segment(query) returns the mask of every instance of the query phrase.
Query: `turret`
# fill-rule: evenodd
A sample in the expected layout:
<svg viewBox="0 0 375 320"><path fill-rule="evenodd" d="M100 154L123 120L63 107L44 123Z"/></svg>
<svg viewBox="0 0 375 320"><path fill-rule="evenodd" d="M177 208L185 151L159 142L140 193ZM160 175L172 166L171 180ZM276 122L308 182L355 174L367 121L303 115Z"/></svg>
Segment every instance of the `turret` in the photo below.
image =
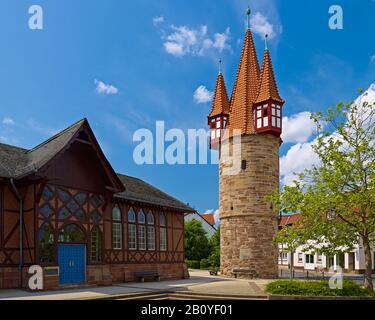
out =
<svg viewBox="0 0 375 320"><path fill-rule="evenodd" d="M223 131L226 127L229 113L229 101L227 92L223 76L221 70L221 59L219 62L219 73L217 78L214 96L211 110L208 116L208 124L210 128L210 149L219 149L221 139L223 135Z"/></svg>
<svg viewBox="0 0 375 320"><path fill-rule="evenodd" d="M260 76L259 88L257 97L253 105L253 115L255 130L258 133L269 133L279 137L282 131L282 107L284 103L283 99L279 95L277 86L273 70L272 63L269 51L267 47L267 34L266 36L266 44Z"/></svg>

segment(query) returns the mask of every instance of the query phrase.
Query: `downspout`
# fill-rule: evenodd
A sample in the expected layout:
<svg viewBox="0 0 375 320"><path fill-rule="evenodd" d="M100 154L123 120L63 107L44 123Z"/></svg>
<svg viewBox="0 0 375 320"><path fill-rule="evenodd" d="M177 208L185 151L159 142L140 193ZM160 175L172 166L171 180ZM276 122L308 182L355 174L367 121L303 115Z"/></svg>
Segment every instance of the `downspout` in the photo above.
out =
<svg viewBox="0 0 375 320"><path fill-rule="evenodd" d="M19 206L20 224L20 234L19 236L20 240L19 244L20 248L19 259L19 280L20 286L22 289L23 276L22 272L23 264L23 200L18 191L14 183L13 178L11 178L10 181L12 187L14 191L19 202Z"/></svg>

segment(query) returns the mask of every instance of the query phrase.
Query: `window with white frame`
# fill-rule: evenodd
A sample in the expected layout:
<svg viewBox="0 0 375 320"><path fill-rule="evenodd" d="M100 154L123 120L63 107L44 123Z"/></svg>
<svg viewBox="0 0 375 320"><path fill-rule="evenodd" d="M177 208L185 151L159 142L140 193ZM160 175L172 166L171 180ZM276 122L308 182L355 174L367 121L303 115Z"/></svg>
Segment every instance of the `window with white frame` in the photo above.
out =
<svg viewBox="0 0 375 320"><path fill-rule="evenodd" d="M302 253L298 253L298 262L301 263L303 262L303 254Z"/></svg>
<svg viewBox="0 0 375 320"><path fill-rule="evenodd" d="M128 227L128 246L129 250L136 250L137 247L137 243L136 238L137 240L136 233L136 225L134 224L129 224Z"/></svg>
<svg viewBox="0 0 375 320"><path fill-rule="evenodd" d="M138 249L141 250L146 250L146 227L143 225L138 225Z"/></svg>
<svg viewBox="0 0 375 320"><path fill-rule="evenodd" d="M281 261L287 261L288 259L288 253L286 252L282 252L281 251L280 256Z"/></svg>
<svg viewBox="0 0 375 320"><path fill-rule="evenodd" d="M160 228L160 250L163 251L167 251L167 229L165 228Z"/></svg>
<svg viewBox="0 0 375 320"><path fill-rule="evenodd" d="M271 109L271 125L274 127L281 128L281 106L279 105L272 104Z"/></svg>
<svg viewBox="0 0 375 320"><path fill-rule="evenodd" d="M155 228L152 226L148 226L147 229L147 246L148 250L155 250Z"/></svg>
<svg viewBox="0 0 375 320"><path fill-rule="evenodd" d="M141 224L145 224L145 215L141 209L140 212L138 214L138 249L141 250L146 250L146 227L143 225Z"/></svg>
<svg viewBox="0 0 375 320"><path fill-rule="evenodd" d="M147 214L147 225L148 223L147 230L147 249L150 250L155 250L155 229L154 225L155 221L154 220L154 216L150 210Z"/></svg>
<svg viewBox="0 0 375 320"><path fill-rule="evenodd" d="M112 248L116 250L118 250L122 249L122 228L121 217L121 213L120 209L117 206L112 209Z"/></svg>
<svg viewBox="0 0 375 320"><path fill-rule="evenodd" d="M159 218L159 224L160 244L159 242L160 250L163 251L167 251L167 237L166 218L164 214L164 213L160 213Z"/></svg>
<svg viewBox="0 0 375 320"><path fill-rule="evenodd" d="M310 254L306 254L305 257L305 263L310 264L314 263L314 255Z"/></svg>
<svg viewBox="0 0 375 320"><path fill-rule="evenodd" d="M319 254L317 256L317 261L320 265L322 262L322 256L323 255Z"/></svg>

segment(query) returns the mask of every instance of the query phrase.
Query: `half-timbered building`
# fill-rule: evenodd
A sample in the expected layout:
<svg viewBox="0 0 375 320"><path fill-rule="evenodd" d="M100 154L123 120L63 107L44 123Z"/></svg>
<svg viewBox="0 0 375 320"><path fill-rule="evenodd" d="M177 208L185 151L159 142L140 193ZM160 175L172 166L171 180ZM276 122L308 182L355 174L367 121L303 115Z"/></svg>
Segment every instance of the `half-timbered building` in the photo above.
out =
<svg viewBox="0 0 375 320"><path fill-rule="evenodd" d="M0 288L27 287L29 276L28 271L30 266L39 265L43 268L44 288L57 288L65 285L78 284L109 285L116 282L134 281L137 271L156 271L162 279L180 279L188 276L184 261L184 214L196 210L139 179L115 173L102 151L93 133L87 120L83 119L30 150L4 144L0 144Z"/></svg>

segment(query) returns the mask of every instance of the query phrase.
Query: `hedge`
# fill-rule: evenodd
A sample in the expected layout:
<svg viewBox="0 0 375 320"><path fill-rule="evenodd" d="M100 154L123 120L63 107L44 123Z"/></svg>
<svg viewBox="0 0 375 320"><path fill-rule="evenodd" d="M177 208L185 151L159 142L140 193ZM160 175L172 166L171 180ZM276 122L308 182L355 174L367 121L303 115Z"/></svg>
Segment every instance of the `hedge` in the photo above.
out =
<svg viewBox="0 0 375 320"><path fill-rule="evenodd" d="M280 280L274 281L270 283L266 286L266 291L271 294L280 295L288 295L311 296L375 296L374 292L370 292L359 285L355 282L351 280L343 279L343 289L330 289L328 280L321 280L317 281L313 280Z"/></svg>
<svg viewBox="0 0 375 320"><path fill-rule="evenodd" d="M188 268L195 269L200 269L200 261L198 260L185 260L185 262Z"/></svg>

